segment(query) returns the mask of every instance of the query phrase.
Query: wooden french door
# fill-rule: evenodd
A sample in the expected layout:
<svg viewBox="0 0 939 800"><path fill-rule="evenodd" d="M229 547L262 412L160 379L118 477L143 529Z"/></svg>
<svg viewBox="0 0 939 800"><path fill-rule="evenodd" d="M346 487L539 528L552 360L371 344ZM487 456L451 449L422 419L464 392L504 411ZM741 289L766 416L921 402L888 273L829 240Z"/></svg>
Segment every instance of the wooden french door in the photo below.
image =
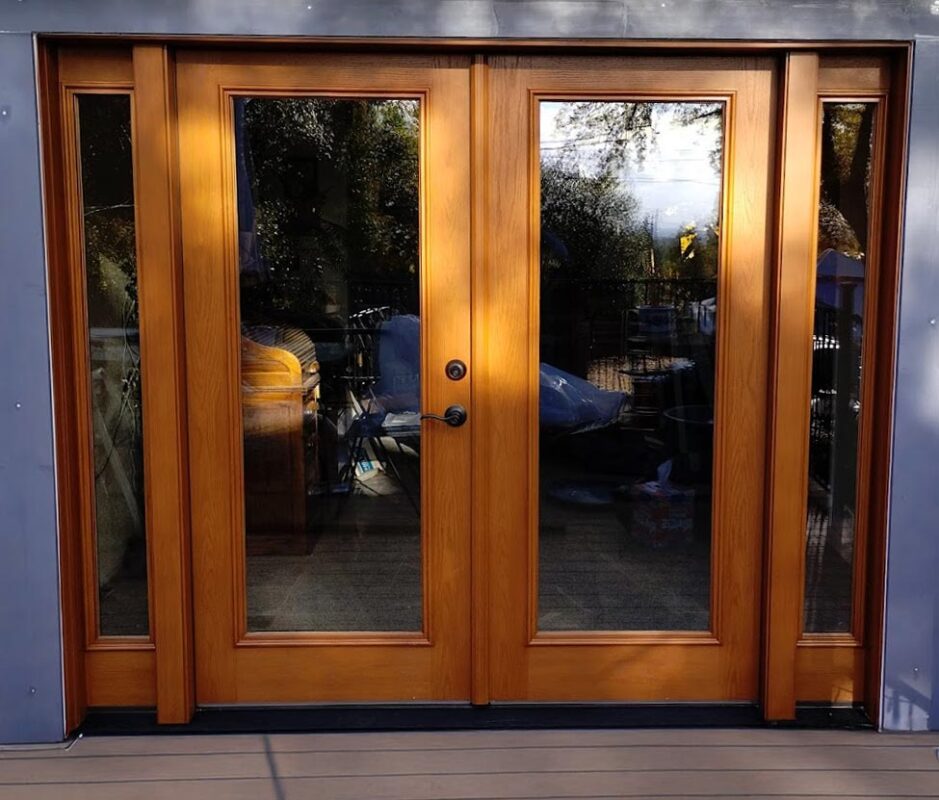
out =
<svg viewBox="0 0 939 800"><path fill-rule="evenodd" d="M461 57L365 55L287 55L190 52L177 57L182 226L189 386L196 697L198 703L448 700L470 697L470 420L460 427L450 406L470 407L472 370L462 376L454 360L470 363L469 59ZM420 420L423 411L449 420Z"/></svg>
<svg viewBox="0 0 939 800"><path fill-rule="evenodd" d="M46 43L40 61L55 365L86 378L57 385L65 665L70 727L91 707L156 706L160 722L186 722L196 704L434 700L507 701L761 700L768 719L793 718L796 702L878 702L885 517L890 405L908 56L779 51L769 56L457 56L180 51L168 43Z"/></svg>
<svg viewBox="0 0 939 800"><path fill-rule="evenodd" d="M488 257L474 296L476 526L487 542L489 698L508 701L754 701L759 697L762 549L770 305L774 61L762 58L499 57L489 59Z"/></svg>
<svg viewBox="0 0 939 800"><path fill-rule="evenodd" d="M758 694L769 324L770 212L775 76L770 58L493 57L475 64L463 57L192 53L178 57L178 101L189 396L196 688L198 703L430 700L521 701L756 700Z"/></svg>

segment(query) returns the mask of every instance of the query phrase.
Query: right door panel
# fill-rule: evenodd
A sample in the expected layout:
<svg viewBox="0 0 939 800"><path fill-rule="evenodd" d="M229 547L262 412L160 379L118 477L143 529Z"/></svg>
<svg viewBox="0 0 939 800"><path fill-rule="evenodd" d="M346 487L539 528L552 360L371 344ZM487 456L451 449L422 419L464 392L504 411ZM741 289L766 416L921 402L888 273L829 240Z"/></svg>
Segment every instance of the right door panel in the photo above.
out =
<svg viewBox="0 0 939 800"><path fill-rule="evenodd" d="M769 225L775 79L770 59L496 57L489 64L490 176L488 258L476 286L477 531L485 532L489 566L491 699L572 701L755 700L758 694L771 229Z"/></svg>

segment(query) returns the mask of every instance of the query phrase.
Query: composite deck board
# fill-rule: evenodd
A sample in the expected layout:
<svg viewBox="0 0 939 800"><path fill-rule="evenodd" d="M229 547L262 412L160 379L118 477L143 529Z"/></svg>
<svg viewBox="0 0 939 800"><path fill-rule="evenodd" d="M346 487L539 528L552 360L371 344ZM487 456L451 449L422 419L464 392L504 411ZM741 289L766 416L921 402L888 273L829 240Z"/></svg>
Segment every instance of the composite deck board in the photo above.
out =
<svg viewBox="0 0 939 800"><path fill-rule="evenodd" d="M521 731L455 731L442 734L437 732L327 734L275 734L268 737L275 752L294 750L318 751L361 750L452 749L534 747L582 747L617 746L630 747L638 745L670 747L684 745L715 747L734 746L810 747L909 746L921 747L930 744L939 747L939 734L874 734L869 731L852 731L743 728L739 729L680 729Z"/></svg>
<svg viewBox="0 0 939 800"><path fill-rule="evenodd" d="M736 730L508 731L323 734L149 736L82 738L68 748L19 748L0 751L0 800L147 798L177 800L224 798L348 800L467 800L634 797L803 797L866 798L939 797L939 734L894 735L866 732L742 729Z"/></svg>
<svg viewBox="0 0 939 800"><path fill-rule="evenodd" d="M391 775L512 773L517 772L617 772L746 770L770 773L795 770L879 771L924 770L939 773L939 762L929 749L891 748L840 749L801 747L778 749L768 746L753 748L732 747L699 749L693 746L670 748L651 748L638 746L633 748L552 748L532 749L330 753L285 753L275 755L279 774L285 777Z"/></svg>
<svg viewBox="0 0 939 800"><path fill-rule="evenodd" d="M148 782L139 783L46 785L21 787L0 787L0 800L283 800L283 796L278 796L275 786L269 779L257 780L210 781Z"/></svg>
<svg viewBox="0 0 939 800"><path fill-rule="evenodd" d="M27 759L22 761L6 760L0 763L0 784L40 782L45 783L65 783L101 780L104 775L108 781L134 781L161 780L168 776L178 779L234 779L267 777L270 773L270 765L264 753L228 753L224 754L196 753L194 754L120 756L122 757L54 758L45 760Z"/></svg>

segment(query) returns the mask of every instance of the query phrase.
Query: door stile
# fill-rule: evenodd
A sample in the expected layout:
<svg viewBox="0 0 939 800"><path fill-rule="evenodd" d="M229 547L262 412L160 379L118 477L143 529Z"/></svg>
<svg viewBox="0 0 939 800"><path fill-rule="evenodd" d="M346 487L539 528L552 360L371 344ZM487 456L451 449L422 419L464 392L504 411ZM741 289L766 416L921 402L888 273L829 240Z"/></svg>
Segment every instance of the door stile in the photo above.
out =
<svg viewBox="0 0 939 800"><path fill-rule="evenodd" d="M817 53L790 53L786 58L782 97L782 127L779 154L779 199L772 346L773 357L770 397L767 509L768 536L766 550L764 588L763 714L770 720L795 718L795 648L801 635L804 574L804 536L808 472L809 398L811 384L814 268L816 256L816 212L819 181L818 114L817 100L819 60Z"/></svg>
<svg viewBox="0 0 939 800"><path fill-rule="evenodd" d="M476 360L482 350L485 327L478 318L479 302L483 288L481 284L488 268L489 178L490 139L489 134L489 71L488 56L478 53L473 58L470 68L471 224L471 328L472 368L476 371L483 369L483 359ZM471 527L472 549L471 561L472 589L471 624L472 670L471 700L474 705L487 705L490 700L490 568L487 532L480 520L485 520L490 501L488 495L479 489L486 484L479 468L485 461L478 449L486 447L485 439L480 435L481 428L478 424L473 430L471 455ZM479 382L472 383L471 413L475 419L484 401L478 394Z"/></svg>
<svg viewBox="0 0 939 800"><path fill-rule="evenodd" d="M188 447L186 421L185 334L183 322L183 294L178 195L177 128L174 73L175 67L167 47L160 45L135 45L133 55L137 132L135 152L135 173L141 209L137 228L140 272L141 336L147 357L143 362L143 385L155 388L148 393L145 420L147 478L149 485L150 557L154 628L157 718L160 723L188 723L195 705L190 559Z"/></svg>

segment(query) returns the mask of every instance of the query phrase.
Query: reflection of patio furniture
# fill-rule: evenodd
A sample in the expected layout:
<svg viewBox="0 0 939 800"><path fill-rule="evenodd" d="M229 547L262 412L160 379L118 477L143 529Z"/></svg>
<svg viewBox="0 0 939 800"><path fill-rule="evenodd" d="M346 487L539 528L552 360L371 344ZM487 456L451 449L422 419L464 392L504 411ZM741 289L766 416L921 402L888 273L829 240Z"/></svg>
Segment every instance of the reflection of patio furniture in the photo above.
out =
<svg viewBox="0 0 939 800"><path fill-rule="evenodd" d="M673 404L682 402L685 394L685 384L693 379L694 363L691 359L666 356L652 356L647 354L633 355L628 359L627 366L620 371L626 376L633 399L632 411L636 416L657 417L666 408Z"/></svg>
<svg viewBox="0 0 939 800"><path fill-rule="evenodd" d="M677 317L675 305L641 305L627 311L626 337L627 349L630 355L660 355L669 353L677 336Z"/></svg>
<svg viewBox="0 0 939 800"><path fill-rule="evenodd" d="M585 380L543 362L540 366L540 424L543 429L562 431L566 433L581 432L604 427L616 421L627 403L628 395L624 392L604 390Z"/></svg>
<svg viewBox="0 0 939 800"><path fill-rule="evenodd" d="M258 552L267 546L255 537L287 537L288 546L304 547L297 538L304 536L306 520L306 488L317 476L317 423L319 375L315 346L306 334L298 329L281 326L247 326L244 330L241 342L242 399L244 438L245 524L249 552ZM278 541L277 552L284 552Z"/></svg>
<svg viewBox="0 0 939 800"><path fill-rule="evenodd" d="M699 483L710 484L712 471L713 447L713 409L707 405L684 405L671 408L663 412L667 445L673 453L672 479L684 483Z"/></svg>
<svg viewBox="0 0 939 800"><path fill-rule="evenodd" d="M404 464L399 462L406 456L420 452L420 422L419 321L416 316L397 314L387 306L360 311L349 317L350 356L348 376L352 417L347 426L348 462L340 472L340 482L350 487L356 482L360 465L371 463L373 456L383 470L392 474L417 511L417 502L405 474ZM412 480L419 483L419 469ZM394 444L392 449L387 444L388 440Z"/></svg>
<svg viewBox="0 0 939 800"><path fill-rule="evenodd" d="M858 426L861 408L861 385L866 267L864 261L833 250L826 250L819 257L816 273L816 299L813 331L812 396L810 407L810 477L819 488L829 493L832 513L839 517L852 514L856 499L856 470Z"/></svg>

